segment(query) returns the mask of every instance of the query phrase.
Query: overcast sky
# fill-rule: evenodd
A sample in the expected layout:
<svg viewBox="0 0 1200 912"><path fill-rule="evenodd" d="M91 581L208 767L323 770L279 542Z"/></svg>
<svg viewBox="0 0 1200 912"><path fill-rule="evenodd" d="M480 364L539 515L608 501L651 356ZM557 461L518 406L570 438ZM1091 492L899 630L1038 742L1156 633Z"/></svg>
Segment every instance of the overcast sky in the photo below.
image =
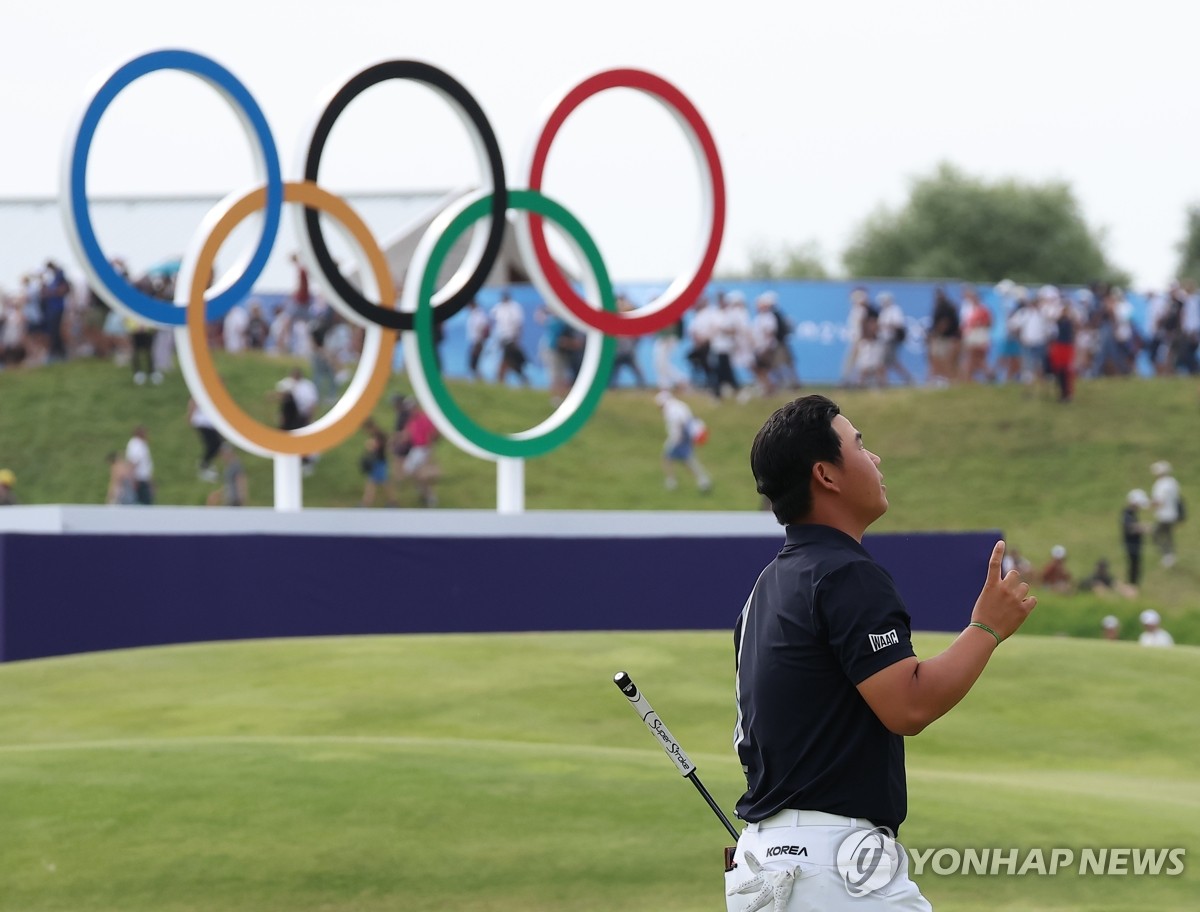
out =
<svg viewBox="0 0 1200 912"><path fill-rule="evenodd" d="M1134 274L1139 289L1171 277L1188 203L1200 202L1200 153L1193 37L1200 32L1200 4L1143 0L1139 3L915 0L693 2L520 0L501 2L257 2L253 0L60 2L6 4L0 70L0 197L56 194L64 139L96 78L146 50L177 46L209 55L233 72L258 100L273 130L288 176L295 176L299 146L325 92L365 66L387 58L421 58L450 72L474 94L491 120L505 155L509 186L524 186L521 161L554 95L600 69L626 65L651 70L677 85L698 107L716 138L726 172L729 210L720 266L739 269L755 246L816 241L834 270L855 228L878 206L902 204L912 180L947 160L980 177L1067 181L1073 188L1090 225L1105 230L1109 258ZM545 190L583 219L617 279L669 279L689 262L698 228L697 175L680 129L661 107L629 91L596 96L569 118L550 156ZM219 96L193 78L156 73L129 86L102 120L89 169L90 192L100 194L227 193L253 180L250 148ZM455 187L480 182L463 128L431 92L412 86L384 85L352 104L331 138L321 180L333 191ZM371 225L381 235L398 226Z"/></svg>

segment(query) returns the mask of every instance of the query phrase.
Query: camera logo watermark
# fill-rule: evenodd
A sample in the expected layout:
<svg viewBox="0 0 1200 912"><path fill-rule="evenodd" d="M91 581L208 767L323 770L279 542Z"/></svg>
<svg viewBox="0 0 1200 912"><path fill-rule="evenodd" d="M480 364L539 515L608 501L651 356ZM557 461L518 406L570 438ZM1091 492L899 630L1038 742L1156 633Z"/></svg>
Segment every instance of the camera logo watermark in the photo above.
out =
<svg viewBox="0 0 1200 912"><path fill-rule="evenodd" d="M855 830L839 844L836 856L837 867L849 895L856 897L866 896L888 885L895 876L900 866L899 851L892 832L887 827L878 827L871 830Z"/></svg>

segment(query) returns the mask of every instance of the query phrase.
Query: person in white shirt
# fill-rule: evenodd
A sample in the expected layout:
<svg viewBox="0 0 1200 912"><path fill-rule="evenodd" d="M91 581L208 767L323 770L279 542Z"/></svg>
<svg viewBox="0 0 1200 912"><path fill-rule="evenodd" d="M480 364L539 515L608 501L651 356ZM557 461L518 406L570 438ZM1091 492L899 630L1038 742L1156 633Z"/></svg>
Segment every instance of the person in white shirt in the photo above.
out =
<svg viewBox="0 0 1200 912"><path fill-rule="evenodd" d="M1036 299L1015 310L1009 318L1009 329L1016 333L1021 346L1023 365L1023 382L1027 384L1035 383L1043 378L1048 345L1053 325L1047 311L1057 297L1057 289L1051 291L1048 286L1038 291Z"/></svg>
<svg viewBox="0 0 1200 912"><path fill-rule="evenodd" d="M1151 471L1155 478L1150 494L1154 518L1153 540L1160 550L1162 567L1173 567L1176 561L1173 531L1175 526L1181 519L1181 491L1177 480L1173 477L1171 465L1165 461L1157 461L1151 467Z"/></svg>
<svg viewBox="0 0 1200 912"><path fill-rule="evenodd" d="M287 431L297 430L311 424L316 417L316 410L320 397L318 389L313 381L304 376L303 371L298 367L292 369L288 376L279 381L274 388L280 404L280 429ZM318 456L310 454L302 457L302 470L305 476L312 475Z"/></svg>
<svg viewBox="0 0 1200 912"><path fill-rule="evenodd" d="M886 370L885 366L886 344L880 328L878 313L873 307L868 307L859 328L859 336L856 346L856 359L854 369L856 385L870 387L881 387L886 385Z"/></svg>
<svg viewBox="0 0 1200 912"><path fill-rule="evenodd" d="M1163 648L1173 647L1174 643L1173 637L1161 627L1161 618L1157 611L1148 608L1142 612L1139 618L1144 631L1139 635L1139 644L1146 647Z"/></svg>
<svg viewBox="0 0 1200 912"><path fill-rule="evenodd" d="M307 311L302 312L297 310L293 312L289 328L290 332L289 350L292 354L307 358L311 357L313 344L308 322Z"/></svg>
<svg viewBox="0 0 1200 912"><path fill-rule="evenodd" d="M730 310L734 326L734 341L733 364L735 368L751 374L754 364L754 347L752 335L753 316L750 312L745 295L739 291L735 291L730 294L731 308Z"/></svg>
<svg viewBox="0 0 1200 912"><path fill-rule="evenodd" d="M659 389L670 389L678 385L686 385L688 378L675 364L675 352L682 338L684 330L683 319L681 318L656 332L652 344L652 359L655 381Z"/></svg>
<svg viewBox="0 0 1200 912"><path fill-rule="evenodd" d="M1126 374L1131 373L1136 357L1135 340L1135 331L1133 325L1134 307L1119 289L1113 292L1114 337L1122 357L1119 366L1119 373Z"/></svg>
<svg viewBox="0 0 1200 912"><path fill-rule="evenodd" d="M12 367L21 365L25 359L27 352L26 348L27 326L24 310L15 298L5 303L0 299L0 310L3 316L3 324L0 330L0 364Z"/></svg>
<svg viewBox="0 0 1200 912"><path fill-rule="evenodd" d="M722 398L724 388L729 387L737 394L741 389L733 369L734 359L743 327L748 326L744 306L744 295L736 290L718 298L718 306L712 318L710 352L712 360L711 391L717 399Z"/></svg>
<svg viewBox="0 0 1200 912"><path fill-rule="evenodd" d="M137 425L125 449L125 458L132 468L137 503L144 505L154 504L153 462L148 442L148 431L144 425Z"/></svg>
<svg viewBox="0 0 1200 912"><path fill-rule="evenodd" d="M524 386L530 382L523 371L528 359L521 345L521 335L525 320L524 310L519 303L512 299L508 292L504 292L490 314L496 338L501 350L501 361L497 378L497 383L503 383L511 370Z"/></svg>
<svg viewBox="0 0 1200 912"><path fill-rule="evenodd" d="M857 366L862 324L869 305L869 292L862 287L853 289L850 298L850 309L847 320L846 333L847 346L842 365L840 383L844 386L858 386Z"/></svg>
<svg viewBox="0 0 1200 912"><path fill-rule="evenodd" d="M222 334L225 351L232 353L239 353L245 350L247 344L246 337L249 324L249 314L245 307L239 304L232 307L225 317L222 326Z"/></svg>
<svg viewBox="0 0 1200 912"><path fill-rule="evenodd" d="M761 395L772 395L776 389L773 373L776 365L777 353L780 332L779 321L774 309L778 299L773 292L765 292L756 299L756 313L751 323L750 332L753 345L754 359L754 370Z"/></svg>
<svg viewBox="0 0 1200 912"><path fill-rule="evenodd" d="M292 353L291 349L293 335L291 314L285 305L277 308L270 322L267 340L267 347L270 352L276 355L286 355Z"/></svg>
<svg viewBox="0 0 1200 912"><path fill-rule="evenodd" d="M189 398L187 409L189 423L197 432L201 440L202 452L198 473L200 479L207 482L214 482L218 480L218 473L213 464L221 446L223 439L204 410L193 398Z"/></svg>
<svg viewBox="0 0 1200 912"><path fill-rule="evenodd" d="M315 410L320 398L316 385L304 375L302 370L298 367L292 369L288 377L276 384L276 391L284 395L290 394L295 406L297 424L293 427L285 427L284 430L291 430L310 424L315 417Z"/></svg>
<svg viewBox="0 0 1200 912"><path fill-rule="evenodd" d="M711 345L718 308L707 298L702 298L696 307L687 325L687 336L691 346L686 358L692 366L694 379L697 386L711 387L713 372L712 364Z"/></svg>
<svg viewBox="0 0 1200 912"><path fill-rule="evenodd" d="M900 360L900 351L907 337L906 316L891 292L885 291L878 295L879 314L878 319L879 334L884 346L882 373L880 375L881 385L886 385L889 374L894 371L899 374L903 383L907 385L913 382L912 375Z"/></svg>
<svg viewBox="0 0 1200 912"><path fill-rule="evenodd" d="M675 468L682 462L692 473L700 491L706 493L711 490L712 480L695 455L695 439L698 426L697 421L688 405L677 397L669 390L662 390L656 394L655 401L662 410L667 434L662 457L665 479L665 485L668 490L674 490L679 486Z"/></svg>
<svg viewBox="0 0 1200 912"><path fill-rule="evenodd" d="M473 298L467 305L466 330L466 337L468 349L468 370L472 379L477 380L481 378L478 368L479 361L491 331L491 323L487 314Z"/></svg>

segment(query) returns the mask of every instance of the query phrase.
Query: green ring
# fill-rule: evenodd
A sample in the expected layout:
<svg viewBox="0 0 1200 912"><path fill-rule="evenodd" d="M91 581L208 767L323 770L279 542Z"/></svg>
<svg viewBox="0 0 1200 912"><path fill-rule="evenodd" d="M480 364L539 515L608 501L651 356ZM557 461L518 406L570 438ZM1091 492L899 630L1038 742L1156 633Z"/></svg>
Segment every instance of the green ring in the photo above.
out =
<svg viewBox="0 0 1200 912"><path fill-rule="evenodd" d="M448 421L472 444L498 457L525 459L546 454L565 443L591 418L607 387L616 356L617 340L609 336L601 336L599 363L592 383L579 406L541 434L530 436L530 430L509 435L492 432L476 423L454 400L440 372L434 341L432 301L441 267L454 244L471 225L490 214L490 193L473 203L453 219L432 249L421 279L414 317L414 323L421 370L433 398ZM617 308L613 288L600 252L580 222L562 206L534 190L509 190L508 208L536 213L555 222L578 244L597 280L603 309L616 314ZM547 421L553 421L571 399L569 395ZM598 331L588 332L588 346L593 344Z"/></svg>

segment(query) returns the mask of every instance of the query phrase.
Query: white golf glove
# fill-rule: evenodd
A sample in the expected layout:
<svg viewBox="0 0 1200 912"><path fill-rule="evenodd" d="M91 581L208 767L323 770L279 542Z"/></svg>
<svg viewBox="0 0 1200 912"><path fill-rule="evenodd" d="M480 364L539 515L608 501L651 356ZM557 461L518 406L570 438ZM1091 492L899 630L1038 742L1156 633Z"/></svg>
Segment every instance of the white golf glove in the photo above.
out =
<svg viewBox="0 0 1200 912"><path fill-rule="evenodd" d="M765 871L753 853L745 852L744 859L747 867L755 877L726 892L727 896L742 895L758 890L750 905L746 906L744 912L757 912L772 904L772 912L785 912L788 901L794 884L795 868L779 871Z"/></svg>

